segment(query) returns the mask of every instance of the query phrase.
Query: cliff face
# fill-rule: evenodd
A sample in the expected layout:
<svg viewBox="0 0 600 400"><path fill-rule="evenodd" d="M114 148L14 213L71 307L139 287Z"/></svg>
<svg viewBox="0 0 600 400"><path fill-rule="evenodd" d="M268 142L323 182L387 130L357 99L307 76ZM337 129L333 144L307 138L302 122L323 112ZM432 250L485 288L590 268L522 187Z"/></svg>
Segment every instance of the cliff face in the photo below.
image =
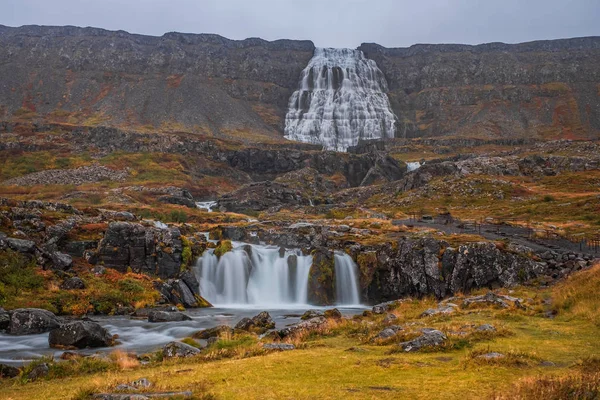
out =
<svg viewBox="0 0 600 400"><path fill-rule="evenodd" d="M92 28L27 26L19 28L0 27L0 119L19 117L37 118L42 117L59 122L129 126L187 126L206 133L216 133L243 130L279 135L282 130L288 99L295 88L301 71L312 56L314 48L313 42L281 40L270 42L259 39L234 41L215 35L168 33L159 38Z"/></svg>
<svg viewBox="0 0 600 400"><path fill-rule="evenodd" d="M385 48L375 44L363 44L360 48L368 57L376 61L388 80L392 106L399 119L398 137L453 135L492 138L500 137L583 138L600 136L600 37L582 38L535 42L512 45L494 43L475 46L459 45L416 45L409 48Z"/></svg>
<svg viewBox="0 0 600 400"><path fill-rule="evenodd" d="M28 26L15 28L0 26L0 120L36 121L141 128L152 130L191 130L204 134L252 139L252 133L282 138L289 97L297 87L299 78L315 51L312 42L284 40L270 42L254 38L241 41L232 41L216 35L168 33L158 38L93 28ZM476 46L454 45L416 45L409 48L388 49L375 44L363 44L359 49L378 64L388 80L392 107L398 118L397 137L437 136L448 135L489 138L506 137L558 138L594 138L600 135L600 38L579 38L508 45L495 43Z"/></svg>

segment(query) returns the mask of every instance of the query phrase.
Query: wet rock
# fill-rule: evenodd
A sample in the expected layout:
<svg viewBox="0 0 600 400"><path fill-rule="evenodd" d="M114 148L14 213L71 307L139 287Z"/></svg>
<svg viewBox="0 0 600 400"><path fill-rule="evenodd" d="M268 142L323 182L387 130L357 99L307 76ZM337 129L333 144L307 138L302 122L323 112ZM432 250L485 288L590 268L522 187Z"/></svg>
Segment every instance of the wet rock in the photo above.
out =
<svg viewBox="0 0 600 400"><path fill-rule="evenodd" d="M334 261L333 252L325 248L321 248L313 251L313 262L310 268L308 286L308 303L318 305L327 305L334 304L335 300L335 291L333 286L334 278Z"/></svg>
<svg viewBox="0 0 600 400"><path fill-rule="evenodd" d="M250 331L258 333L263 333L270 329L274 329L275 324L268 312L264 311L250 319L245 317L236 324L235 329Z"/></svg>
<svg viewBox="0 0 600 400"><path fill-rule="evenodd" d="M198 354L202 351L192 346L188 345L184 343L174 341L167 344L163 347L162 352L164 358L185 357L190 357Z"/></svg>
<svg viewBox="0 0 600 400"><path fill-rule="evenodd" d="M290 350L294 350L295 348L296 347L292 344L280 343L267 343L263 345L263 348L269 350L279 350L283 351Z"/></svg>
<svg viewBox="0 0 600 400"><path fill-rule="evenodd" d="M12 366L4 364L0 364L0 378L13 378L19 375L20 373L20 369L13 366Z"/></svg>
<svg viewBox="0 0 600 400"><path fill-rule="evenodd" d="M49 368L48 364L44 363L43 363L36 366L26 375L26 379L29 381L35 381L38 379L45 377L49 374Z"/></svg>
<svg viewBox="0 0 600 400"><path fill-rule="evenodd" d="M86 348L105 347L112 346L114 342L113 336L104 328L96 322L88 321L76 321L62 325L58 328L51 330L49 336L49 343L50 347L67 348Z"/></svg>
<svg viewBox="0 0 600 400"><path fill-rule="evenodd" d="M185 283L188 288L189 288L193 295L200 295L199 284L199 283L195 275L192 271L188 270L186 270L179 275L179 279Z"/></svg>
<svg viewBox="0 0 600 400"><path fill-rule="evenodd" d="M4 330L8 329L10 322L10 314L2 308L0 306L0 331L4 331Z"/></svg>
<svg viewBox="0 0 600 400"><path fill-rule="evenodd" d="M67 290L81 290L86 288L85 284L81 278L77 277L72 277L67 279L60 285L60 289Z"/></svg>
<svg viewBox="0 0 600 400"><path fill-rule="evenodd" d="M325 318L336 319L340 319L342 318L342 314L341 313L337 308L332 308L334 309L326 310L324 311L323 315Z"/></svg>
<svg viewBox="0 0 600 400"><path fill-rule="evenodd" d="M156 311L171 312L177 312L179 311L177 307L173 306L161 306L163 307L147 308L148 307L136 309L133 313L131 317L138 318L148 318L149 314Z"/></svg>
<svg viewBox="0 0 600 400"><path fill-rule="evenodd" d="M310 309L312 310L307 310L301 317L300 316L301 320L306 320L317 317L323 316L323 312L319 310Z"/></svg>
<svg viewBox="0 0 600 400"><path fill-rule="evenodd" d="M17 309L10 312L10 322L7 331L7 333L14 335L23 335L43 333L59 327L60 323L59 319L52 313L46 310L33 308L29 309Z"/></svg>
<svg viewBox="0 0 600 400"><path fill-rule="evenodd" d="M425 347L433 347L442 345L447 339L446 335L438 330L428 328L424 328L422 331L422 335L410 341L404 342L399 344L403 351L408 352L413 352L418 351Z"/></svg>
<svg viewBox="0 0 600 400"><path fill-rule="evenodd" d="M233 329L226 325L220 325L213 328L211 328L198 332L194 334L194 338L201 339L208 339L212 337L218 337L224 334L233 334Z"/></svg>
<svg viewBox="0 0 600 400"><path fill-rule="evenodd" d="M180 312L153 311L148 314L148 322L156 323L163 322L176 322L192 320L192 318L185 314Z"/></svg>

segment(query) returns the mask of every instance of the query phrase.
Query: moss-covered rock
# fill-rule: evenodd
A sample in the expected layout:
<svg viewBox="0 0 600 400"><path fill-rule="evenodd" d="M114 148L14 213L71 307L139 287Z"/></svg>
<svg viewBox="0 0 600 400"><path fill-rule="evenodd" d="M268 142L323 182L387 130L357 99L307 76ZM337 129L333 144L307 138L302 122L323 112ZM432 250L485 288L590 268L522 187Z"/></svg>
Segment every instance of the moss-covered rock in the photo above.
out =
<svg viewBox="0 0 600 400"><path fill-rule="evenodd" d="M222 240L222 242L221 240L216 248L215 247L214 253L217 257L221 257L223 255L227 252L231 251L233 248L231 241L227 240Z"/></svg>
<svg viewBox="0 0 600 400"><path fill-rule="evenodd" d="M320 305L332 305L335 301L335 268L333 252L324 248L320 248L313 251L313 262L310 268L308 286L308 300L311 304Z"/></svg>

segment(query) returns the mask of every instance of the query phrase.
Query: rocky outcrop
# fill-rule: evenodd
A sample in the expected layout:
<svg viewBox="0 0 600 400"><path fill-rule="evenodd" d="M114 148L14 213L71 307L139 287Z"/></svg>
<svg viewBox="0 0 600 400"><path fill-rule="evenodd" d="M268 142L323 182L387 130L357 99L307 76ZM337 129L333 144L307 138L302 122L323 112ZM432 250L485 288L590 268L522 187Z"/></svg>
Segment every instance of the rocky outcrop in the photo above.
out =
<svg viewBox="0 0 600 400"><path fill-rule="evenodd" d="M361 285L366 288L363 292L365 298L371 301L375 301L412 296L418 297L432 295L441 298L457 292L468 292L473 289L483 287L510 287L541 275L547 272L547 264L532 260L527 253L502 250L492 242L469 243L452 248L448 243L432 238L415 239L403 238L393 246L389 244L367 249L357 245L349 247L361 271ZM357 256L367 250L375 251L378 266L376 270L365 269L364 259Z"/></svg>
<svg viewBox="0 0 600 400"><path fill-rule="evenodd" d="M75 321L63 325L50 331L48 340L50 347L61 348L86 348L105 347L112 346L114 342L113 336L104 328L96 322L88 321Z"/></svg>
<svg viewBox="0 0 600 400"><path fill-rule="evenodd" d="M119 171L98 165L93 165L89 166L85 166L73 169L59 169L42 171L29 174L3 182L4 185L28 186L53 184L60 185L80 185L86 183L93 183L103 181L123 181L129 175L129 171Z"/></svg>
<svg viewBox="0 0 600 400"><path fill-rule="evenodd" d="M18 309L10 311L10 322L7 331L8 334L15 335L22 335L35 334L47 332L59 327L60 323L59 319L52 313L46 310L32 308L30 309Z"/></svg>
<svg viewBox="0 0 600 400"><path fill-rule="evenodd" d="M101 263L106 267L115 269L121 272L126 272L129 267L134 271L158 276L162 278L168 278L176 276L179 272L181 267L183 249L180 230L176 228L162 229L144 226L140 224L125 222L112 222L99 245L97 256L97 263Z"/></svg>
<svg viewBox="0 0 600 400"><path fill-rule="evenodd" d="M446 335L442 332L438 330L429 328L423 328L422 331L422 335L410 341L404 342L399 344L403 351L408 352L415 352L420 350L424 348L429 348L439 346L444 344L447 339Z"/></svg>
<svg viewBox="0 0 600 400"><path fill-rule="evenodd" d="M318 305L330 305L334 303L336 294L334 285L335 279L335 269L333 252L323 248L313 251L313 262L310 268L308 284L308 303Z"/></svg>
<svg viewBox="0 0 600 400"><path fill-rule="evenodd" d="M185 358L193 356L199 354L201 351L197 348L181 342L174 342L167 343L162 350L162 355L165 359L172 358L179 358L177 357Z"/></svg>
<svg viewBox="0 0 600 400"><path fill-rule="evenodd" d="M275 324L268 312L264 311L257 315L252 318L244 318L236 324L235 329L243 330L247 331L261 334L267 331L267 330L275 328Z"/></svg>

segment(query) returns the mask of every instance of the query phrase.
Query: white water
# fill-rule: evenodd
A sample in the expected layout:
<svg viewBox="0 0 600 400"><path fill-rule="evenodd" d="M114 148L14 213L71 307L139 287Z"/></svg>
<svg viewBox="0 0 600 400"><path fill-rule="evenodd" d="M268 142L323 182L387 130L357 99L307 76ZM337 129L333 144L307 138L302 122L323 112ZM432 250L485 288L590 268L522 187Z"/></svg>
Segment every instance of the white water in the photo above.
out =
<svg viewBox="0 0 600 400"><path fill-rule="evenodd" d="M421 163L419 162L407 162L407 172L410 172L415 170L421 167Z"/></svg>
<svg viewBox="0 0 600 400"><path fill-rule="evenodd" d="M303 256L300 250L286 250L282 258L278 247L274 246L252 245L241 243L234 243L234 249L217 258L212 249L207 250L199 259L196 265L196 274L199 278L201 295L214 305L224 307L244 307L251 306L269 308L298 307L307 305L307 290L309 270L312 263L312 256ZM297 261L295 267L291 261L292 255ZM249 248L250 256L244 248Z"/></svg>
<svg viewBox="0 0 600 400"><path fill-rule="evenodd" d="M197 209L198 208L207 210L208 212L212 212L212 208L216 206L218 202L214 201L206 201L204 202L196 202Z"/></svg>
<svg viewBox="0 0 600 400"><path fill-rule="evenodd" d="M336 251L334 256L335 260L336 292L336 297L338 305L353 306L360 305L360 294L358 275L358 267L349 255L343 252L338 252Z"/></svg>
<svg viewBox="0 0 600 400"><path fill-rule="evenodd" d="M285 123L285 137L291 140L320 144L330 150L345 151L350 146L356 145L360 139L364 140L395 137L395 117L386 94L388 90L387 83L383 74L374 61L367 59L361 51L350 49L316 48L314 55L302 73L298 90L294 92L289 101L289 107Z"/></svg>

